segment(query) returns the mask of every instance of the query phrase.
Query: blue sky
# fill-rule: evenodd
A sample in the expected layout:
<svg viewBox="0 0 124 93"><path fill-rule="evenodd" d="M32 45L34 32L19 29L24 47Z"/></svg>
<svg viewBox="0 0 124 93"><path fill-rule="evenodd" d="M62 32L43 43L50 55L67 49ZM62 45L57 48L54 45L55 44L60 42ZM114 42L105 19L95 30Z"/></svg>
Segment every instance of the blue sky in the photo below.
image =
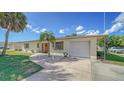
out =
<svg viewBox="0 0 124 93"><path fill-rule="evenodd" d="M30 13L32 12L26 12L28 13L23 13L27 16L27 20L28 24L27 27L24 31L19 33L15 33L11 32L9 37L9 41L23 41L34 40L39 39L40 32L46 31L52 31L55 35L57 37L61 37L74 33L87 35L104 34L105 32L103 28L104 28L104 13L102 12L73 12L56 12L58 13L52 12L36 12ZM123 28L121 24L113 23L118 16L122 14L120 13L115 12L117 13L108 12L110 13L105 13L106 25L106 33L109 34L113 34L122 35L123 33ZM0 28L0 41L4 41L4 38L5 30L1 30ZM117 29L118 25L121 28ZM114 31L117 30L119 31ZM122 17L123 19L123 16Z"/></svg>

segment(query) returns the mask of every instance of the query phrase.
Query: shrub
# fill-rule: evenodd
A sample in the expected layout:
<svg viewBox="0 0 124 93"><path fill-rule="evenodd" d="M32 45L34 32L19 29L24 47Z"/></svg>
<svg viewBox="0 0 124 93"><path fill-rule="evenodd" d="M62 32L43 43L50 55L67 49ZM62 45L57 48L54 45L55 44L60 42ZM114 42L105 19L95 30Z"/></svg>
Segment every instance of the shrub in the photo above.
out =
<svg viewBox="0 0 124 93"><path fill-rule="evenodd" d="M104 58L104 52L102 51L97 51L97 57L100 58Z"/></svg>

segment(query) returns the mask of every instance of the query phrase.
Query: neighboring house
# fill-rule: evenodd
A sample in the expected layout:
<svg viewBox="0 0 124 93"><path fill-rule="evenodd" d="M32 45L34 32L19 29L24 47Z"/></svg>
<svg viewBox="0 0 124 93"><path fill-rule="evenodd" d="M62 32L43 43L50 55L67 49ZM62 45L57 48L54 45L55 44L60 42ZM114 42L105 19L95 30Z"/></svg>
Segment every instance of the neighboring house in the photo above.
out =
<svg viewBox="0 0 124 93"><path fill-rule="evenodd" d="M9 44L9 48L12 50L20 51L29 52L42 52L40 48L40 42L37 40L32 40L34 41L30 41L18 42L12 42Z"/></svg>
<svg viewBox="0 0 124 93"><path fill-rule="evenodd" d="M3 49L4 45L4 42L0 42L0 49ZM10 46L8 42L8 46L7 49L9 49L9 45Z"/></svg>
<svg viewBox="0 0 124 93"><path fill-rule="evenodd" d="M77 57L81 57L95 59L97 58L97 53L96 55L97 47L97 41L99 38L103 38L105 36L101 35L95 35L93 36L74 36L59 38L57 38L55 42L49 45L46 41L41 42L37 40L32 41L18 42L12 42L10 45L10 49L14 50L25 51L38 52L47 53L49 49L50 46L50 51L53 53L62 53L66 52L70 55L68 56Z"/></svg>

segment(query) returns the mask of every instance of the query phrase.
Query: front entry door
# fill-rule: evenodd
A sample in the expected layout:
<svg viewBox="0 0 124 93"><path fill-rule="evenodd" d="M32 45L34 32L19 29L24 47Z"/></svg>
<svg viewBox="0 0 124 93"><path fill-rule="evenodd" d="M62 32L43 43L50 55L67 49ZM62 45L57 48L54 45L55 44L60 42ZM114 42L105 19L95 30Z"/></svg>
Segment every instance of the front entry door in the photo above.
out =
<svg viewBox="0 0 124 93"><path fill-rule="evenodd" d="M49 43L42 43L42 52L44 53L48 53L49 49Z"/></svg>

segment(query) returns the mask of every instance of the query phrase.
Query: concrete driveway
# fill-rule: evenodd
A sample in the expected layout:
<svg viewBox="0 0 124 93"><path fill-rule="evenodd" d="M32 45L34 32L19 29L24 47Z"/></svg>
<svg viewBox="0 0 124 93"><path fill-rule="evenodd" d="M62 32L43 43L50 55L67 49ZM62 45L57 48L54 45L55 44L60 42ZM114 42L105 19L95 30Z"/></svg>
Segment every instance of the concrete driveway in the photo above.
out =
<svg viewBox="0 0 124 93"><path fill-rule="evenodd" d="M124 80L124 66L122 66L111 64L104 63L98 62L94 63L92 63L92 80L101 81L120 81Z"/></svg>
<svg viewBox="0 0 124 93"><path fill-rule="evenodd" d="M62 55L57 55L50 57L49 57L46 55L42 54L38 53L40 54L36 54L32 56L31 55L31 60L40 65L44 68L44 69L32 75L27 78L23 79L23 81L84 81L91 81L89 80L98 81L119 81L124 80L124 66L114 65L115 64L110 64L99 62L90 62L90 59L82 58L63 58Z"/></svg>
<svg viewBox="0 0 124 93"><path fill-rule="evenodd" d="M75 58L62 58L64 57L57 55L59 56L53 56L49 58L45 55L40 54L36 54L32 56L31 59L35 62L43 67L44 67L44 69L40 71L25 79L23 80L26 81L74 81L87 80L91 80L91 63L89 59L85 59L81 58L83 59Z"/></svg>

